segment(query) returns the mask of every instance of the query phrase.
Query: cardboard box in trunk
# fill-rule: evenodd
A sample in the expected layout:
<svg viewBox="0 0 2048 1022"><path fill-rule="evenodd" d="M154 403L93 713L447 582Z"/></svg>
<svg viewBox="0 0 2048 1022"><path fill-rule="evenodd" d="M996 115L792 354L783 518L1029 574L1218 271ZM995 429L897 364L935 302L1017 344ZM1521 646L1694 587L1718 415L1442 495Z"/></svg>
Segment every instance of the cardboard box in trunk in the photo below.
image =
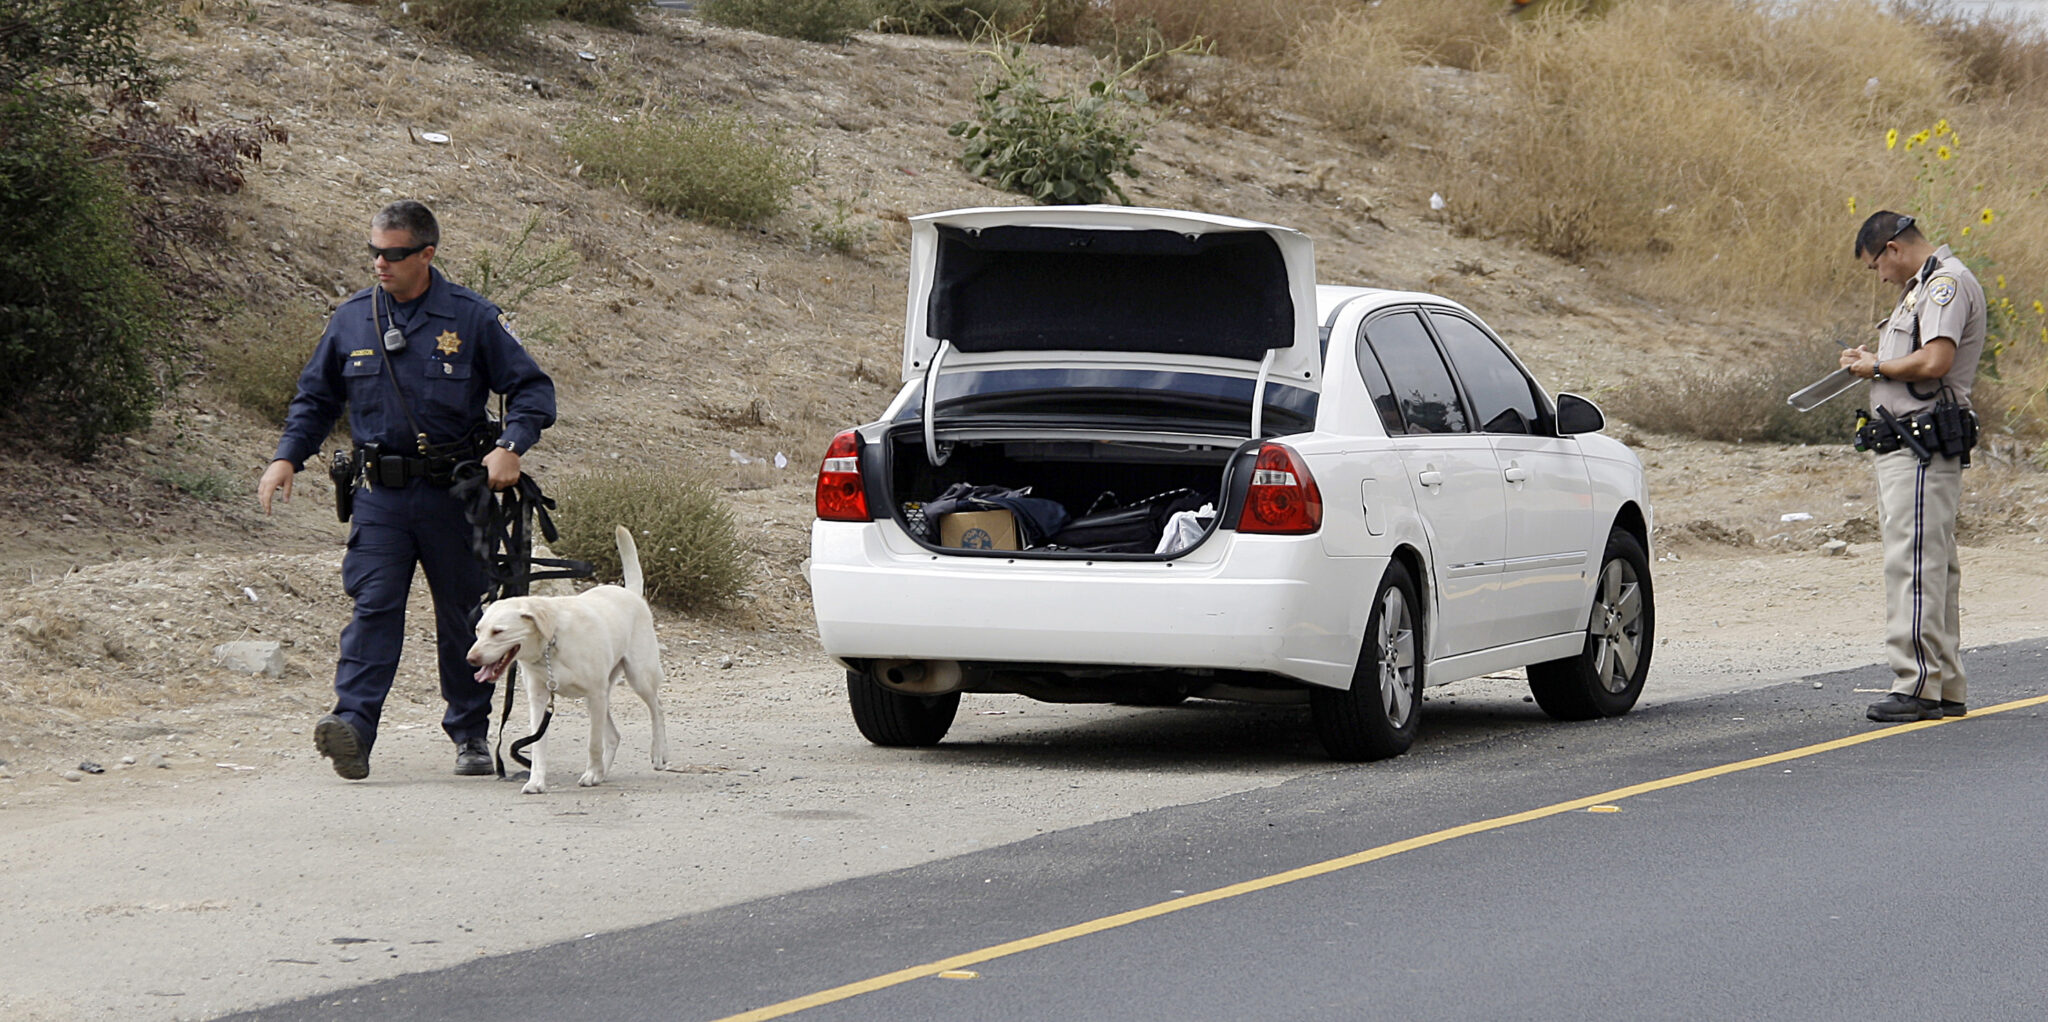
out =
<svg viewBox="0 0 2048 1022"><path fill-rule="evenodd" d="M957 512L941 516L938 522L940 545L973 549L1019 550L1016 525L1012 513L1006 509L989 511Z"/></svg>

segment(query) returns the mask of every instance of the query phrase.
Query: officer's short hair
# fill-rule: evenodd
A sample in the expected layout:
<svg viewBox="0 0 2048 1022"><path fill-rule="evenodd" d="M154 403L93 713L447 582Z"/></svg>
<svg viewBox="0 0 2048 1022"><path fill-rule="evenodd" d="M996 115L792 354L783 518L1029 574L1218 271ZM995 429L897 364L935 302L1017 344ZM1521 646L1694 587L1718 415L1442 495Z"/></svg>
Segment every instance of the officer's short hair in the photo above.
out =
<svg viewBox="0 0 2048 1022"><path fill-rule="evenodd" d="M1859 259L1881 252L1887 242L1896 239L1903 239L1909 243L1923 240L1923 236L1915 224L1915 220L1912 216L1884 210L1873 214L1863 223L1856 236L1854 254Z"/></svg>
<svg viewBox="0 0 2048 1022"><path fill-rule="evenodd" d="M382 208L373 219L372 228L382 230L402 230L408 232L413 244L438 246L439 236L438 223L432 211L424 204L416 200L407 199L393 202Z"/></svg>

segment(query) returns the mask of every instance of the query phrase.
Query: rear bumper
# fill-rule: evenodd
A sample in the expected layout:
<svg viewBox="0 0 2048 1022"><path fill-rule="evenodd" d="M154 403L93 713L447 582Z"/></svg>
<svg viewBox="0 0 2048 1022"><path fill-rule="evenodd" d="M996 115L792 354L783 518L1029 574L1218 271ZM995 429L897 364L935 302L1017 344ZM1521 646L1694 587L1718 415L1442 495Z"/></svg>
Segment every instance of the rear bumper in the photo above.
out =
<svg viewBox="0 0 2048 1022"><path fill-rule="evenodd" d="M935 554L912 541L891 522L814 522L809 577L821 644L832 657L1027 662L1139 667L1236 669L1267 672L1326 687L1348 688L1373 588L1385 568L1385 557L1331 558L1317 536L1253 536L1221 531L1184 559L1166 562L1085 562Z"/></svg>

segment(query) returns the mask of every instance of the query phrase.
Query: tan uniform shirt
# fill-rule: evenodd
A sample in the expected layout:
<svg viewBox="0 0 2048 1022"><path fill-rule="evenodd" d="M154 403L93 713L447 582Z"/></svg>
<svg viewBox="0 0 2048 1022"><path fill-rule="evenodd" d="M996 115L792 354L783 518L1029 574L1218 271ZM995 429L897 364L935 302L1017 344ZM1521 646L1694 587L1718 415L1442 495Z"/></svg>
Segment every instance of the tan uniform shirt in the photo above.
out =
<svg viewBox="0 0 2048 1022"><path fill-rule="evenodd" d="M1876 353L1880 362L1904 357L1937 338L1949 338L1957 347L1951 370L1941 379L1909 383L1889 380L1872 381L1871 402L1902 417L1932 407L1941 387L1946 384L1959 404L1967 407L1986 336L1986 301L1981 286L1968 267L1944 244L1914 278L1894 311L1881 327Z"/></svg>

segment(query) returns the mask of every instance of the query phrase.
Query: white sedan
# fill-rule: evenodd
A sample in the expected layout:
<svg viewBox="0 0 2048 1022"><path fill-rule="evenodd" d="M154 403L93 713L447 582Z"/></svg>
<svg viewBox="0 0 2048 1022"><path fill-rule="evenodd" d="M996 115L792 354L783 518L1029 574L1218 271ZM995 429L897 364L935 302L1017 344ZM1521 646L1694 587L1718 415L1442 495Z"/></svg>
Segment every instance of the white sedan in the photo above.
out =
<svg viewBox="0 0 2048 1022"><path fill-rule="evenodd" d="M1311 241L1288 228L1200 213L1104 206L965 209L914 218L901 390L879 419L835 436L821 465L808 574L822 647L845 668L853 719L878 745L927 746L944 738L963 692L1015 692L1043 700L1167 704L1190 698L1309 703L1319 739L1336 759L1378 759L1403 753L1414 739L1423 687L1525 666L1536 702L1558 719L1621 715L1636 703L1649 668L1654 626L1650 557L1651 512L1639 459L1601 430L1602 413L1583 397L1548 394L1476 314L1434 294L1316 285Z"/></svg>

